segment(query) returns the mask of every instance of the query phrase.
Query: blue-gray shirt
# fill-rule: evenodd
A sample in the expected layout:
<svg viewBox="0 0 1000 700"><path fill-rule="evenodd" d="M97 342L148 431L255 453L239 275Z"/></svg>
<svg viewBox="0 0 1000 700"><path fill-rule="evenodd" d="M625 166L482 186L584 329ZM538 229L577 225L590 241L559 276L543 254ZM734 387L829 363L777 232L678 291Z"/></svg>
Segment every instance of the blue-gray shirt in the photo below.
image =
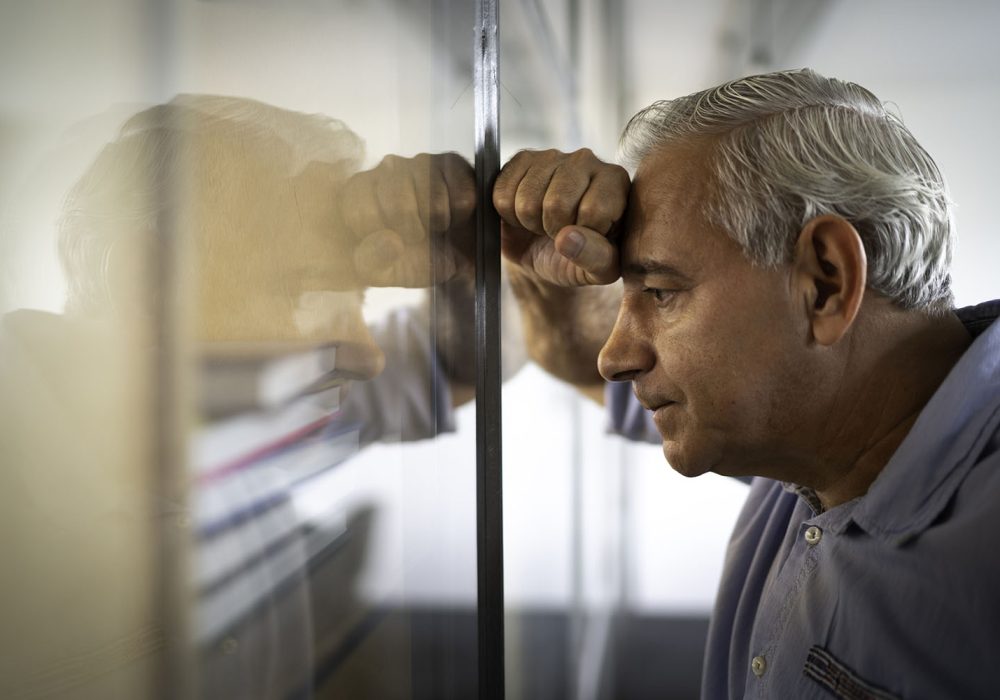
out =
<svg viewBox="0 0 1000 700"><path fill-rule="evenodd" d="M709 633L702 689L704 698L1000 698L1000 323L992 323L1000 312L1000 301L957 311L975 340L922 411L912 429L865 495L821 513L808 494L773 480L755 477L731 539ZM607 389L613 430L634 439L660 439L626 383Z"/></svg>

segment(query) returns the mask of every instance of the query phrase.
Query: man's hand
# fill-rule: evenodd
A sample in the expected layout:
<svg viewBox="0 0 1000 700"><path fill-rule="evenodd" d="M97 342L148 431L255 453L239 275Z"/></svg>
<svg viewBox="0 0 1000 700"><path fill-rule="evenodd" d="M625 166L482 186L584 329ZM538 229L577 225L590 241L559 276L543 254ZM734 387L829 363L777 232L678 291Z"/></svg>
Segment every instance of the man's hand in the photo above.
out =
<svg viewBox="0 0 1000 700"><path fill-rule="evenodd" d="M527 349L532 359L553 375L578 387L583 393L597 401L603 401L603 380L597 369L597 357L614 324L620 300L620 285L611 285L620 275L617 246L611 238L625 210L631 182L624 168L600 161L587 149L568 154L552 151L518 153L503 169L495 185L493 199L502 219L502 251L507 259L510 282L519 303Z"/></svg>
<svg viewBox="0 0 1000 700"><path fill-rule="evenodd" d="M436 287L434 302L437 311L431 315L438 362L451 383L452 399L457 405L475 396L475 368L468 351L468 340L474 332L475 272L475 231L476 183L473 167L456 153L422 154L409 159L389 154L376 168L353 175L338 192L336 201L340 223L337 233L350 247L354 275L361 286Z"/></svg>
<svg viewBox="0 0 1000 700"><path fill-rule="evenodd" d="M602 162L587 148L567 154L556 151L521 151L503 167L494 187L493 202L502 219L502 251L508 261L539 281L565 287L611 283L619 278L618 248L608 238L625 211L630 185L628 173L619 166Z"/></svg>
<svg viewBox="0 0 1000 700"><path fill-rule="evenodd" d="M341 225L337 235L344 236L352 245L353 262L358 282L364 286L424 287L447 281L462 273L471 273L473 256L476 196L474 170L465 159L454 153L423 154L410 158L388 155L376 168L353 175L337 193L337 208Z"/></svg>

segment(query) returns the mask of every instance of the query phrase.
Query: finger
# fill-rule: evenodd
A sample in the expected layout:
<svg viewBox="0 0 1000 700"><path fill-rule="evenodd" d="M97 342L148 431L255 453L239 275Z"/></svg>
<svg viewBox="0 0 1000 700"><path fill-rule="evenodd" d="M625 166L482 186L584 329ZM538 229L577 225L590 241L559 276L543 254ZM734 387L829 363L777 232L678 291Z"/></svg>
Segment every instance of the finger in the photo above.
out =
<svg viewBox="0 0 1000 700"><path fill-rule="evenodd" d="M522 256L534 240L541 240L538 236L518 226L512 225L503 220L501 223L501 254L509 260L520 264Z"/></svg>
<svg viewBox="0 0 1000 700"><path fill-rule="evenodd" d="M573 167L563 166L556 171L545 194L543 206L543 230L550 237L554 239L563 227L573 224L577 221L577 213L579 205L590 183L590 172Z"/></svg>
<svg viewBox="0 0 1000 700"><path fill-rule="evenodd" d="M476 191L475 172L472 166L463 158L457 154L449 153L443 155L441 172L447 188L449 209L449 223L447 228L454 228L468 225L473 219L476 207Z"/></svg>
<svg viewBox="0 0 1000 700"><path fill-rule="evenodd" d="M416 190L414 184L411 167L396 156L387 156L377 170L379 174L376 190L380 211L386 228L393 230L406 242L416 242L425 238L425 231L421 221Z"/></svg>
<svg viewBox="0 0 1000 700"><path fill-rule="evenodd" d="M539 235L544 235L543 210L550 184L559 166L556 161L542 156L536 160L522 178L517 188L514 205L517 220L522 227Z"/></svg>
<svg viewBox="0 0 1000 700"><path fill-rule="evenodd" d="M375 181L371 171L366 171L352 176L344 185L338 196L338 207L340 218L347 230L347 234L358 240L375 231L385 228L382 215L377 196Z"/></svg>
<svg viewBox="0 0 1000 700"><path fill-rule="evenodd" d="M555 245L557 251L584 271L587 284L608 284L615 281L620 276L618 250L605 236L598 232L581 226L571 226L561 230L556 238Z"/></svg>
<svg viewBox="0 0 1000 700"><path fill-rule="evenodd" d="M502 169L495 182L493 192L493 200L494 206L502 219L512 224L520 226L515 210L516 194L521 181L531 165L533 157L537 154L525 150L515 155Z"/></svg>
<svg viewBox="0 0 1000 700"><path fill-rule="evenodd" d="M575 224L607 235L613 226L622 216L626 208L630 184L628 175L624 168L610 165L602 168L594 175L580 201L576 213Z"/></svg>
<svg viewBox="0 0 1000 700"><path fill-rule="evenodd" d="M419 154L407 163L408 168L412 182L419 220L421 225L425 232L440 230L440 210L443 202L447 207L447 194L444 190L442 178L430 155L426 154Z"/></svg>

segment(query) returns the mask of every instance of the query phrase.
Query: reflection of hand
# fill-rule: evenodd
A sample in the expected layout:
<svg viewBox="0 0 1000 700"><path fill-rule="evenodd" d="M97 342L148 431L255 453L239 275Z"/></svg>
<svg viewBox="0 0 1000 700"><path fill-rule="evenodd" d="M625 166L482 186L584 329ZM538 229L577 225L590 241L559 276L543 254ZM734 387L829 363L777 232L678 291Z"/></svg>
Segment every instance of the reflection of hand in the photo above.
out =
<svg viewBox="0 0 1000 700"><path fill-rule="evenodd" d="M493 201L502 219L502 250L508 260L542 281L566 287L593 284L609 284L619 277L618 252L607 237L625 210L630 184L627 172L622 167L602 162L587 148L567 154L556 151L523 151L514 156L502 169L493 191Z"/></svg>
<svg viewBox="0 0 1000 700"><path fill-rule="evenodd" d="M374 169L355 174L346 182L337 195L337 206L343 229L340 233L353 242L353 261L359 282L364 285L381 286L421 287L446 281L470 270L472 254L475 204L476 200L474 171L467 161L455 153L421 154L412 158L389 155Z"/></svg>

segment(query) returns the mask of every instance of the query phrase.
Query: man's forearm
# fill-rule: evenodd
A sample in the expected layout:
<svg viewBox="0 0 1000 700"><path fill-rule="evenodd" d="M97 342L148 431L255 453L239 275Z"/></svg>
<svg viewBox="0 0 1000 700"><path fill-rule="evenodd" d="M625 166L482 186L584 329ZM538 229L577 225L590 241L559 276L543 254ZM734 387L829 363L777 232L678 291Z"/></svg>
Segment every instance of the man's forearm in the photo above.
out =
<svg viewBox="0 0 1000 700"><path fill-rule="evenodd" d="M450 385L454 405L458 406L474 398L476 386L476 370L473 342L476 335L475 316L475 280L464 275L432 288L428 296L428 303L436 310L430 315L439 364ZM516 325L519 314L510 314L510 305L515 303L511 296L510 285L504 277L501 288L501 306L504 310L501 319L501 338L502 380L507 381L521 369L527 360L520 330Z"/></svg>
<svg viewBox="0 0 1000 700"><path fill-rule="evenodd" d="M621 298L620 283L602 286L560 287L540 280L535 276L513 265L508 265L507 269L513 291L519 303L528 354L534 361L551 374L578 387L597 400L604 381L597 369L597 357L614 324Z"/></svg>

